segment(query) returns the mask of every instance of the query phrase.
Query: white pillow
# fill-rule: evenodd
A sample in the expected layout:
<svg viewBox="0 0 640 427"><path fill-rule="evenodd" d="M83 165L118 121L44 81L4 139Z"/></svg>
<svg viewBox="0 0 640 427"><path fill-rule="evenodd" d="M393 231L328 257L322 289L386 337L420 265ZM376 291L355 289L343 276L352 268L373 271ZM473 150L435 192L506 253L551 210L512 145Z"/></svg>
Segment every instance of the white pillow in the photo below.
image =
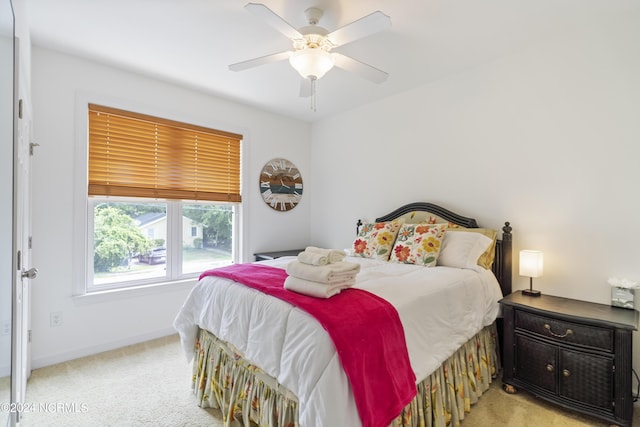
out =
<svg viewBox="0 0 640 427"><path fill-rule="evenodd" d="M442 266L470 269L478 271L484 267L477 265L478 259L489 247L493 243L492 239L480 233L448 230L445 233L440 253L437 261L437 265Z"/></svg>

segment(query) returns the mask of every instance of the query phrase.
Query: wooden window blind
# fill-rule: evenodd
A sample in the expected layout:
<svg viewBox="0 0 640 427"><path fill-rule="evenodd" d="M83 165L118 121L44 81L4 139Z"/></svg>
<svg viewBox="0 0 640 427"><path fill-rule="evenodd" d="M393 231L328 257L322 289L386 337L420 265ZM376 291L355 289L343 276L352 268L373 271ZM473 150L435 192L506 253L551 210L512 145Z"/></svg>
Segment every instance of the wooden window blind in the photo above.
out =
<svg viewBox="0 0 640 427"><path fill-rule="evenodd" d="M93 104L89 105L88 194L96 196L120 196L188 200L240 202L240 150L242 135L225 132Z"/></svg>

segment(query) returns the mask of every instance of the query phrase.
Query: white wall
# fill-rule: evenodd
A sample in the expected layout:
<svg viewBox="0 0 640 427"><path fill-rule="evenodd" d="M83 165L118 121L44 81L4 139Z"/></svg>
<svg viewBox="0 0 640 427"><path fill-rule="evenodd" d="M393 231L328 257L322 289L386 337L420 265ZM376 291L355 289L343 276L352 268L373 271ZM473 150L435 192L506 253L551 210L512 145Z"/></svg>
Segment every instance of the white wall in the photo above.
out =
<svg viewBox="0 0 640 427"><path fill-rule="evenodd" d="M149 294L140 292L89 302L72 297L73 283L72 239L74 228L74 148L78 142L76 104L78 98L97 96L119 102L143 106L147 112L174 119L243 134L243 170L244 260L250 260L254 251L279 250L303 246L309 241L310 204L305 196L297 208L287 213L275 212L263 202L259 193L259 172L265 162L274 157L285 157L295 163L305 177L309 175L310 125L305 123L264 112L211 96L74 57L34 47L32 62L34 119L34 140L40 144L33 163L33 206L34 264L41 272L33 284L32 310L33 314L33 367L37 367L171 333L173 320L191 286L184 286ZM49 313L58 311L63 313L63 326L50 327Z"/></svg>
<svg viewBox="0 0 640 427"><path fill-rule="evenodd" d="M540 249L545 255L544 277L534 280L534 285L544 293L604 303L611 302L607 277L618 276L640 281L640 179L640 14L615 17L606 16L584 28L567 29L566 33L513 55L313 125L312 160L313 181L324 185L309 192L312 200L311 223L320 226L311 230L313 244L342 247L352 243L356 218L375 218L406 202L431 201L478 219L481 225L498 228L507 219L513 225L515 255L521 249ZM517 259L514 265L514 289L528 288L528 279L518 276ZM635 350L636 366L640 365L640 351Z"/></svg>

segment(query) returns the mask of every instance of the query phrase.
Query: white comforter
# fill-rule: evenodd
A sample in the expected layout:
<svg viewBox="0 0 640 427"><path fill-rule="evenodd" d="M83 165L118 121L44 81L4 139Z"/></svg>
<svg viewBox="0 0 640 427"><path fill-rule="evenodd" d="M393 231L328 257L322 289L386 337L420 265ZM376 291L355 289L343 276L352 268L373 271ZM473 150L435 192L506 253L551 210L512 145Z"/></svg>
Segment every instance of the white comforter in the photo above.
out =
<svg viewBox="0 0 640 427"><path fill-rule="evenodd" d="M299 423L304 427L327 426L361 426L351 390L330 337L313 317L283 301L223 278L207 276L194 288L185 302L174 323L180 335L183 348L188 359L192 357L198 327L208 330L221 339L231 343L250 361L260 367L297 396L299 401ZM355 287L369 291L389 301L397 310L404 328L411 365L419 383L437 368L465 342L496 319L499 308L498 302L502 297L498 282L490 271L477 271L444 267L426 267L385 262L376 260L349 257L344 260L361 264ZM261 262L284 269L293 257Z"/></svg>

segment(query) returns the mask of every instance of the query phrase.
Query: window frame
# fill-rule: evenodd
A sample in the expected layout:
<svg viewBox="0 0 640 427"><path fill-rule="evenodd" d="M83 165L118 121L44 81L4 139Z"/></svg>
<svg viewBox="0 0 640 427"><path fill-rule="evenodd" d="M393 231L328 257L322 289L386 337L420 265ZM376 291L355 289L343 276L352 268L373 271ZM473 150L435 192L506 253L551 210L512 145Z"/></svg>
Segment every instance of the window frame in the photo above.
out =
<svg viewBox="0 0 640 427"><path fill-rule="evenodd" d="M186 273L182 272L183 262L182 230L183 205L190 204L228 205L233 207L233 223L235 224L238 218L237 209L240 203L210 202L183 200L170 200L106 196L94 196L87 199L87 258L86 293L109 291L134 287L146 286L186 280L195 279L199 276L200 272ZM149 203L161 203L166 205L167 228L165 245L167 253L165 265L165 274L161 277L157 277L100 284L93 283L94 279L93 254L95 206L102 202L113 202L138 204ZM232 239L232 262L236 262L235 251L235 234Z"/></svg>
<svg viewBox="0 0 640 427"><path fill-rule="evenodd" d="M207 119L198 119L188 115L165 111L129 101L102 95L79 93L76 98L75 118L76 142L74 149L73 220L72 271L73 269L72 296L91 301L98 299L110 298L117 295L149 294L187 285L192 286L197 280L197 274L189 274L178 277L172 276L147 282L91 289L93 277L93 210L90 206L91 198L87 193L88 173L88 109L90 104L108 105L118 109L140 112L142 114L159 117L173 117L173 120L191 123L212 129L225 128L230 132L246 135L247 129L234 129L227 125L212 123ZM234 212L232 258L233 263L242 262L245 257L244 250L244 238L247 218L243 213L243 203L227 202L234 205ZM240 168L241 194L245 194L246 180L244 167L247 149L247 139L245 135L242 141ZM177 257L182 263L181 243L172 249L167 244L167 259L170 251L180 252L178 256L174 255L170 257L176 262ZM181 232L181 221L177 221L172 230L167 230L168 234ZM176 200L177 203L200 203L202 201ZM167 203L167 210L170 210L171 203ZM116 201L115 196L110 196L111 200Z"/></svg>

